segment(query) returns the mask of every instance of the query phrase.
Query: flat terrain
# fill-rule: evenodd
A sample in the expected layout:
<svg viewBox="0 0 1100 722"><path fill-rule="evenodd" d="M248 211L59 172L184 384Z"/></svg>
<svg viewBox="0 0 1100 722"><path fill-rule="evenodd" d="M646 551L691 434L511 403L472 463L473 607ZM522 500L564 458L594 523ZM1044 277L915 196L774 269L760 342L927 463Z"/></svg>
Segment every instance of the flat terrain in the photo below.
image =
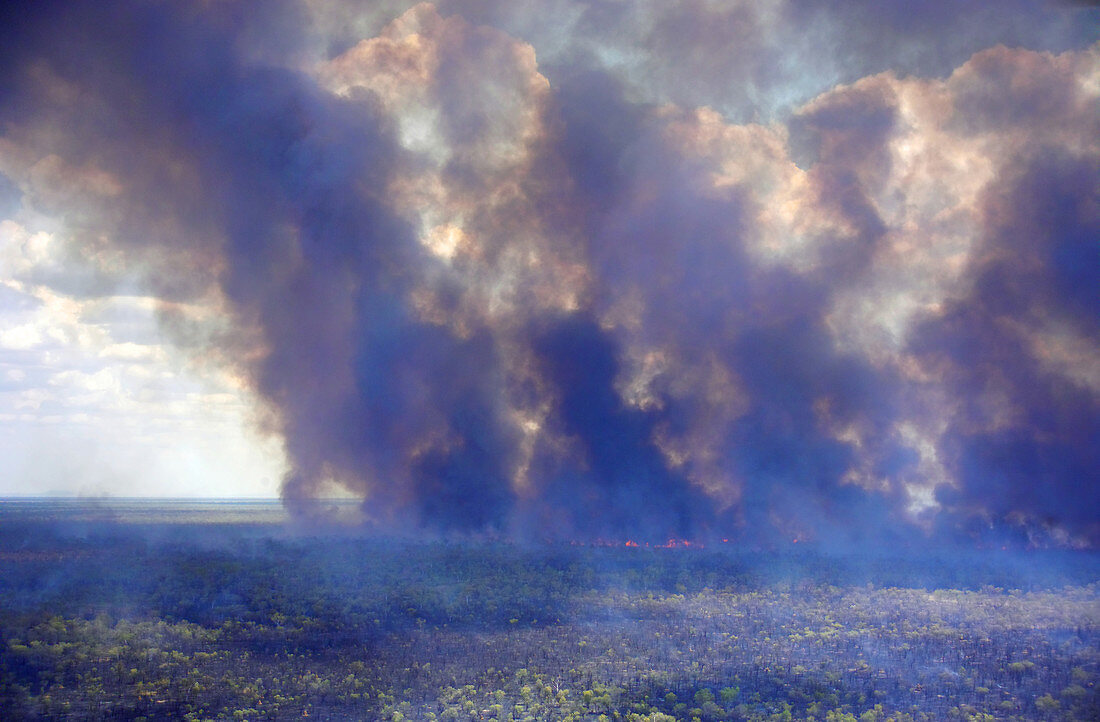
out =
<svg viewBox="0 0 1100 722"><path fill-rule="evenodd" d="M542 720L1100 720L1100 563L1094 554L1032 551L934 552L853 556L793 545L788 549L580 546L521 547L502 543L410 542L290 528L272 505L90 507L0 502L0 718L217 719Z"/></svg>

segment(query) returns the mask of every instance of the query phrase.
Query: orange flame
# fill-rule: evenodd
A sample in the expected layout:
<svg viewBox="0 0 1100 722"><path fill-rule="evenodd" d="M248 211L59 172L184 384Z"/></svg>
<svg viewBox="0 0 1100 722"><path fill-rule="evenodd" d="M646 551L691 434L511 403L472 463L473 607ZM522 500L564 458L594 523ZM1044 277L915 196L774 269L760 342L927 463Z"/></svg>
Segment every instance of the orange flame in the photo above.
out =
<svg viewBox="0 0 1100 722"><path fill-rule="evenodd" d="M669 538L665 544L657 545L657 548L664 548L668 549L679 548L704 548L704 544L683 539Z"/></svg>

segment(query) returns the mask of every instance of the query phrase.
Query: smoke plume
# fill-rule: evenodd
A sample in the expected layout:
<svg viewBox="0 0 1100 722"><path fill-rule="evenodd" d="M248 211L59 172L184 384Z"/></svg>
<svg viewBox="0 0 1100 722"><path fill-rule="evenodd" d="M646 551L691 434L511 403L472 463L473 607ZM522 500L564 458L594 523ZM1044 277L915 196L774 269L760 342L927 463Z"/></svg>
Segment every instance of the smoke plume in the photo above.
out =
<svg viewBox="0 0 1100 722"><path fill-rule="evenodd" d="M1100 46L1072 20L1098 11L1021 4L1020 18L933 2L904 23L899 3L873 3L879 15L828 12L805 3L553 3L548 22L511 3L392 4L364 13L337 3L37 3L9 21L1 60L0 171L33 212L63 220L78 257L118 258L164 300L163 320L180 345L234 370L265 401L268 430L283 437L292 467L282 493L295 508L338 487L362 499L364 516L379 527L534 538L814 540L853 544L939 539L1092 546L1100 536ZM885 43L871 24L892 28L900 42Z"/></svg>

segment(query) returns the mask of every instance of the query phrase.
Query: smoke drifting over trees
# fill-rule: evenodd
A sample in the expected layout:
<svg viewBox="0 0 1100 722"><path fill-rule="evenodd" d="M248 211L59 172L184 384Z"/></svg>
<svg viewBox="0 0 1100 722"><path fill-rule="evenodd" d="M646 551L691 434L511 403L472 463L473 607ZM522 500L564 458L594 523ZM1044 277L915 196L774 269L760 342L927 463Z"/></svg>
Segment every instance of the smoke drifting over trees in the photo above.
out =
<svg viewBox="0 0 1100 722"><path fill-rule="evenodd" d="M847 544L925 538L1094 546L1100 538L1100 102L1100 57L1094 9L1018 4L1017 13L925 4L916 22L901 22L902 3L874 3L875 12L833 13L807 4L554 3L539 18L510 3L392 4L361 13L355 3L120 3L43 3L11 12L0 58L0 190L25 208L63 222L75 257L90 267L140 269L178 343L237 373L263 400L270 430L284 438L291 468L282 488L288 503L302 502L337 487L362 497L365 517L384 527L545 538L820 540ZM93 295L111 280L91 274L75 293Z"/></svg>

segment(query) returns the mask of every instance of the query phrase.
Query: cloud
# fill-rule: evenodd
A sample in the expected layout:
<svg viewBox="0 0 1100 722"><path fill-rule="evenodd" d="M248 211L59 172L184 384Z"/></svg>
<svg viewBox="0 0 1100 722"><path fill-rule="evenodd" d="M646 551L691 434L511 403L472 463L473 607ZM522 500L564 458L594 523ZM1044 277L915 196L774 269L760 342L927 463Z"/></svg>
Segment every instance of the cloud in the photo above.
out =
<svg viewBox="0 0 1100 722"><path fill-rule="evenodd" d="M7 494L96 492L120 495L222 495L228 488L253 497L275 494L283 462L278 440L258 440L251 430L255 399L208 369L200 375L161 334L155 314L158 299L127 297L78 298L24 280L37 275L33 255L6 282L22 289L0 299L0 423ZM17 238L30 236L13 223L8 226ZM51 277L62 276L55 264ZM139 343L119 338L138 338Z"/></svg>

